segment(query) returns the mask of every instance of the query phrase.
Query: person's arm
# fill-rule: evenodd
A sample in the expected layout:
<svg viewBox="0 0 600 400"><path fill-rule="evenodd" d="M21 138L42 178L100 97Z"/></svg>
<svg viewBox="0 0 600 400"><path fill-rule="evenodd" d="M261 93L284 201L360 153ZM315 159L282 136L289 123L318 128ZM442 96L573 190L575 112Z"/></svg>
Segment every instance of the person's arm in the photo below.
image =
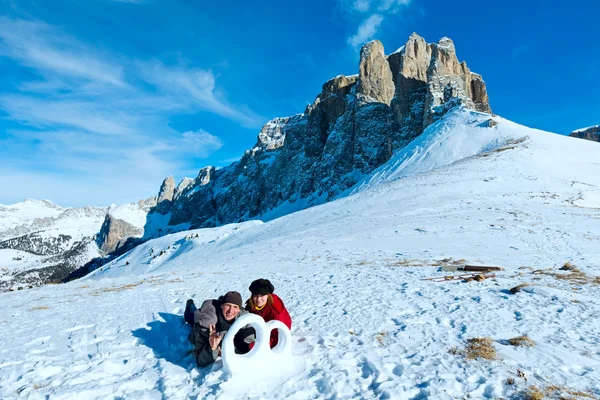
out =
<svg viewBox="0 0 600 400"><path fill-rule="evenodd" d="M201 367L207 366L213 363L219 355L219 351L220 349L218 345L215 349L211 349L210 338L210 333L209 329L203 328L197 322L194 326L194 331L195 347L193 351L198 365Z"/></svg>

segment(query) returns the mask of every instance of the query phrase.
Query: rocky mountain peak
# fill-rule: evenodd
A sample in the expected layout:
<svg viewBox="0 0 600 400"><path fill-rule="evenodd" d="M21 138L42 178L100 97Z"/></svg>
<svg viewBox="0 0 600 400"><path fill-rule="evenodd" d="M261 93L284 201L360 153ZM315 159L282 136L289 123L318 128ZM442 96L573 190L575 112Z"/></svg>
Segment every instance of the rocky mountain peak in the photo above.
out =
<svg viewBox="0 0 600 400"><path fill-rule="evenodd" d="M359 65L358 88L357 92L376 101L389 105L394 95L394 84L392 74L384 52L384 47L380 41L375 40L365 44L361 49Z"/></svg>
<svg viewBox="0 0 600 400"><path fill-rule="evenodd" d="M201 168L195 181L196 185L203 186L209 183L212 179L215 173L216 169L215 167L211 166Z"/></svg>
<svg viewBox="0 0 600 400"><path fill-rule="evenodd" d="M175 182L173 176L169 176L165 178L160 188L157 199L157 204L156 211L162 214L166 214L172 202L175 190Z"/></svg>

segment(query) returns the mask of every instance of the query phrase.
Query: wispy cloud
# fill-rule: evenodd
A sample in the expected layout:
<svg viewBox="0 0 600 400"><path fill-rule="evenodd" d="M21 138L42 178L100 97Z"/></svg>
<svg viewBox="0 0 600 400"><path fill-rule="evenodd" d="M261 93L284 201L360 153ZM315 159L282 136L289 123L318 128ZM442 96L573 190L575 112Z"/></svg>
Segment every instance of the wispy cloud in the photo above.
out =
<svg viewBox="0 0 600 400"><path fill-rule="evenodd" d="M176 103L210 111L216 114L239 122L248 127L258 127L262 118L243 106L231 106L217 91L215 78L212 72L200 69L189 69L178 67L168 67L159 62L139 63L141 75L148 82L155 85L178 101Z"/></svg>
<svg viewBox="0 0 600 400"><path fill-rule="evenodd" d="M183 132L171 128L169 120L171 116L209 112L248 127L259 127L263 119L245 106L230 103L219 87L216 77L210 70L165 64L157 60L144 61L105 51L86 44L54 27L39 21L30 21L0 17L0 57L10 58L27 71L26 78L16 82L11 92L0 93L0 109L6 113L8 119L23 125L23 129L5 132L4 148L16 148L28 142L27 156L0 150L4 166L11 165L10 176L21 178L28 173L35 174L40 181L52 173L57 181L66 182L65 176L80 176L96 182L115 182L113 176L121 176L120 187L134 199L140 195L133 192L141 186L130 182L145 179L154 188L163 177L186 169L186 157L205 158L225 145L218 136L201 129ZM43 176L38 174L40 169L45 169ZM12 179L11 185L19 183Z"/></svg>
<svg viewBox="0 0 600 400"><path fill-rule="evenodd" d="M348 43L353 47L357 49L363 44L367 41L373 38L377 31L383 20L383 16L378 14L374 14L361 23L356 34L352 36L348 39Z"/></svg>
<svg viewBox="0 0 600 400"><path fill-rule="evenodd" d="M188 150L201 156L218 149L222 147L223 145L222 141L217 137L201 129L201 130L195 132L191 131L183 133L182 138L186 145Z"/></svg>
<svg viewBox="0 0 600 400"><path fill-rule="evenodd" d="M392 14L396 14L400 12L411 3L411 0L341 0L343 7L352 15L358 15L362 21L358 27L357 32L348 38L347 43L357 50L366 42L374 38L387 15Z"/></svg>
<svg viewBox="0 0 600 400"><path fill-rule="evenodd" d="M120 66L104 61L101 56L96 54L84 45L52 28L44 23L20 20L13 20L6 17L0 17L0 38L3 42L0 46L0 55L11 57L25 66L31 67L43 74L65 76L72 78L78 78L119 87L127 86L123 80L123 70Z"/></svg>

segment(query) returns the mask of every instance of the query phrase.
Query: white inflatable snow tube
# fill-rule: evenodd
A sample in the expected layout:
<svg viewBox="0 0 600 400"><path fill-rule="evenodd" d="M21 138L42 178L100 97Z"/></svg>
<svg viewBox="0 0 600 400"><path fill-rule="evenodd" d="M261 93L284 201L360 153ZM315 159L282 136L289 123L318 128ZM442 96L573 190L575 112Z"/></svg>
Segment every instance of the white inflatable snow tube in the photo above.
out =
<svg viewBox="0 0 600 400"><path fill-rule="evenodd" d="M239 317L227 332L222 345L222 352L223 370L227 375L232 376L247 373L255 375L265 372L271 371L288 365L291 359L292 343L291 333L288 327L282 322L277 320L273 320L266 323L261 316L254 314L246 314ZM248 324L256 330L256 340L251 352L244 354L235 354L234 338L238 331ZM269 342L272 329L278 329L278 344L271 350Z"/></svg>

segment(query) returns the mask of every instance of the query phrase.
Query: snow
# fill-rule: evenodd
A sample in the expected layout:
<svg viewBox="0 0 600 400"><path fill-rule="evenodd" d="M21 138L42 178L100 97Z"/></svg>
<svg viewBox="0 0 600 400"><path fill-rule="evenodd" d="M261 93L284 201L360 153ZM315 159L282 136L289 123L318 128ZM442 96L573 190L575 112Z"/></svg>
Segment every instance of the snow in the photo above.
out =
<svg viewBox="0 0 600 400"><path fill-rule="evenodd" d="M0 249L0 279L3 279L5 277L3 272L7 272L14 269L21 269L31 265L32 267L36 267L36 261L40 260L42 257L35 255L22 251L11 249Z"/></svg>
<svg viewBox="0 0 600 400"><path fill-rule="evenodd" d="M143 228L146 223L146 218L147 212L140 208L137 203L128 203L123 205L119 206L112 205L109 210L109 214L113 217L124 221L134 226L134 227Z"/></svg>
<svg viewBox="0 0 600 400"><path fill-rule="evenodd" d="M396 155L352 196L262 223L258 221L172 234L144 243L81 280L0 295L0 398L167 398L171 399L276 398L396 399L517 398L531 384L543 389L555 384L600 397L600 286L592 281L600 275L600 209L596 208L600 186L598 152L594 143L527 128L499 118L496 128L477 127L487 117L462 110L445 118L412 145L412 151ZM257 380L241 394L226 376L221 359L208 368L198 368L189 354L188 328L181 317L188 297L200 302L234 289L249 297L248 285L256 278L270 278L292 317L293 362L294 374L286 379ZM422 279L449 274L438 267L452 262L502 266L496 277L479 282L435 282ZM463 349L468 338L491 337L499 358L469 360L450 349ZM537 344L531 348L511 347L506 340L527 333ZM581 273L558 270L567 261L579 268ZM513 295L507 290L524 282L532 285ZM276 375L282 365L273 365L270 372Z"/></svg>
<svg viewBox="0 0 600 400"><path fill-rule="evenodd" d="M0 232L21 225L31 223L37 218L51 218L59 216L65 209L60 207L48 200L40 200L26 199L25 201L10 205L4 205L0 204Z"/></svg>

